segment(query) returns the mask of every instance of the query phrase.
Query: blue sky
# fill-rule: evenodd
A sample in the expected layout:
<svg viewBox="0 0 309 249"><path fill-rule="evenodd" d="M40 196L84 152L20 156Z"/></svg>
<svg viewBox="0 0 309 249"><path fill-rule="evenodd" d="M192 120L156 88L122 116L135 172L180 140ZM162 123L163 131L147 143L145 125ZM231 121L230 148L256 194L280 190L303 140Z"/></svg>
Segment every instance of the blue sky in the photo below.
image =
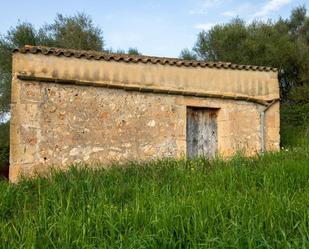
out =
<svg viewBox="0 0 309 249"><path fill-rule="evenodd" d="M90 15L93 19L95 24L103 29L106 48L112 47L114 49L126 49L130 47L137 47L143 54L161 56L178 57L180 52L184 48L191 48L195 42L197 33L203 29L208 29L213 25L227 22L237 15L249 22L254 19L258 19L267 20L268 18L276 19L280 16L287 18L290 14L291 9L308 2L304 0L255 0L251 1L239 0L126 0L87 0L63 0L43 1L29 0L25 1L19 0L12 0L1 3L0 29L1 34L5 33L10 27L16 25L19 20L33 23L37 28L46 23L51 23L55 17L57 12L66 15L72 15L78 12L84 12Z"/></svg>

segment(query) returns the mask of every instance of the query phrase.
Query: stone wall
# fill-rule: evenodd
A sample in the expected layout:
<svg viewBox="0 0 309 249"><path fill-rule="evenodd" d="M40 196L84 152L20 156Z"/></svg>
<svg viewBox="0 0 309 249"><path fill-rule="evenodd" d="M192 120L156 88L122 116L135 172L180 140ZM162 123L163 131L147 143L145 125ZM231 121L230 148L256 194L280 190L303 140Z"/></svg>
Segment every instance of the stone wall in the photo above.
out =
<svg viewBox="0 0 309 249"><path fill-rule="evenodd" d="M230 156L238 151L242 151L247 155L253 155L262 151L262 135L264 131L265 150L279 150L279 102L272 105L265 113L265 127L262 128L261 113L266 107L257 103L239 100L186 96L177 94L140 92L96 86L87 86L48 82L37 80L22 80L18 77L21 72L21 60L16 67L16 60L13 69L10 170L10 181L16 181L21 174L28 175L47 170L51 166L64 168L73 163L100 163L107 165L116 162L125 162L131 160L148 160L167 157L182 157L186 155L186 114L187 106L198 107L217 108L218 142L218 154L222 156Z"/></svg>

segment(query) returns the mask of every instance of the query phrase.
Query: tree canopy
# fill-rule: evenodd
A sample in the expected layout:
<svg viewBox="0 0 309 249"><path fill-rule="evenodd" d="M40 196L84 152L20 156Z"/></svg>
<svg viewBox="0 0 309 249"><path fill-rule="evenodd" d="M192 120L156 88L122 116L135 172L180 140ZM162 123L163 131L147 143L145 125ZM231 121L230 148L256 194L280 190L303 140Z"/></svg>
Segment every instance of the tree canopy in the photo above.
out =
<svg viewBox="0 0 309 249"><path fill-rule="evenodd" d="M185 60L197 60L198 58L197 54L192 51L190 51L190 50L186 48L187 49L183 49L180 54L180 58L181 58Z"/></svg>
<svg viewBox="0 0 309 249"><path fill-rule="evenodd" d="M279 69L279 77L281 88L281 97L285 100L289 100L298 103L309 102L309 19L305 6L301 6L293 10L289 18L285 20L281 18L276 21L254 21L247 25L243 19L236 18L228 23L221 25L216 25L208 31L203 31L198 34L196 42L191 51L186 49L181 52L180 57L184 59L193 59L215 61L224 61L241 64L249 64L276 67Z"/></svg>
<svg viewBox="0 0 309 249"><path fill-rule="evenodd" d="M14 48L26 45L41 45L65 48L102 51L104 47L103 34L102 30L94 25L92 20L88 15L81 13L75 14L77 15L67 17L60 14L58 14L52 24L45 25L37 31L32 24L25 22L20 22L17 26L13 27L5 34L0 37L0 116L4 113L9 111L11 84L11 53Z"/></svg>
<svg viewBox="0 0 309 249"><path fill-rule="evenodd" d="M103 36L103 32L99 27L95 27L91 18L87 15L83 13L78 13L77 15L68 17L58 14L56 18L52 24L46 25L39 30L38 34L38 38L40 45L54 46L55 47L76 49L85 50L91 50L102 51L104 46Z"/></svg>

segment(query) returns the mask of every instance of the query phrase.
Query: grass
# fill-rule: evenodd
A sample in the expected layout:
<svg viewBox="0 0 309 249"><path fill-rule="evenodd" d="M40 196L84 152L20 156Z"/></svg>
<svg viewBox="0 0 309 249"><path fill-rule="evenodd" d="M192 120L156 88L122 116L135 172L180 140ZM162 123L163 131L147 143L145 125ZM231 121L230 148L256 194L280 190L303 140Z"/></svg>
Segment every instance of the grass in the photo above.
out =
<svg viewBox="0 0 309 249"><path fill-rule="evenodd" d="M68 172L53 172L52 177L46 178L25 179L18 184L10 184L5 181L0 181L0 248L141 248L309 248L309 128L308 124L309 105L297 106L282 105L281 114L281 139L284 149L277 153L270 153L253 158L245 158L238 156L226 162L219 159L210 162L202 158L194 160L166 160L150 162L146 164L132 163L121 168L115 167L108 170L97 170L72 166ZM7 134L8 130L0 129ZM5 159L7 154L3 153Z"/></svg>
<svg viewBox="0 0 309 249"><path fill-rule="evenodd" d="M73 167L67 172L54 172L51 178L42 177L30 180L24 180L16 185L0 182L0 238L1 248L216 248L309 248L309 151L306 147L291 149L277 153L272 153L253 158L236 157L227 162L215 160L211 163L203 159L189 160L167 160L151 162L147 164L130 164L123 168L114 168L107 170L95 170Z"/></svg>

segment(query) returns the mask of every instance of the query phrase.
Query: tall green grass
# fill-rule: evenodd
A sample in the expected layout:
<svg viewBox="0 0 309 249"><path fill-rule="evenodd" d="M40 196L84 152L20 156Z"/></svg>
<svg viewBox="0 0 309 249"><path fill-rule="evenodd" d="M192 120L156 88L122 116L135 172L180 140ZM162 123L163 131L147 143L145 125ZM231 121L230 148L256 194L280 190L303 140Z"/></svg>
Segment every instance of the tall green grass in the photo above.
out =
<svg viewBox="0 0 309 249"><path fill-rule="evenodd" d="M216 160L209 162L203 159L189 160L167 160L151 162L144 164L131 164L121 168L117 167L106 170L93 170L73 167L67 172L54 172L51 178L42 177L30 180L25 180L15 185L0 181L0 238L1 248L155 248L309 248L309 148L299 148L278 153L268 154L254 158L237 157L227 162Z"/></svg>

